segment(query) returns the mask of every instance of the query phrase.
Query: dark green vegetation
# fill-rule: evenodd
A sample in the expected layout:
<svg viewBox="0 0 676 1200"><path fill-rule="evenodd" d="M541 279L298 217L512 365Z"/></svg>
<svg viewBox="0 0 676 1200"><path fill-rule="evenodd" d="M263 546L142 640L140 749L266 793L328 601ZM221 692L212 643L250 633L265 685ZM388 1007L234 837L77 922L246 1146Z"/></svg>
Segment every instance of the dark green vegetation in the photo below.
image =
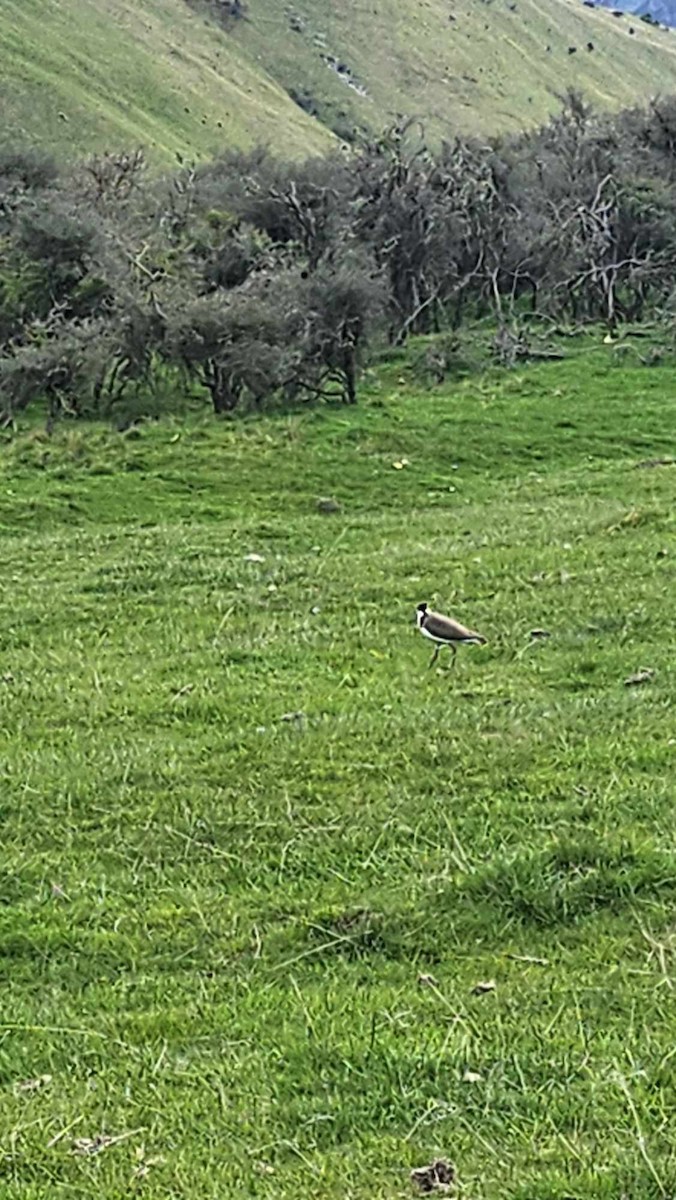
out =
<svg viewBox="0 0 676 1200"><path fill-rule="evenodd" d="M121 435L96 425L61 422L52 436L25 429L2 449L0 640L3 1009L0 1021L0 1192L9 1198L160 1196L334 1197L379 1200L412 1195L407 1172L440 1152L455 1161L468 1197L667 1197L676 1189L673 1117L673 783L674 399L670 368L640 366L643 340L622 356L595 336L567 343L568 360L510 372L491 371L429 393L414 386L406 358L368 376L362 405L225 423L201 416L143 424ZM460 655L455 674L426 671L430 650L411 625L413 605L424 597L478 626L490 643ZM644 686L623 685L642 666L656 671ZM128 1138L86 1156L98 1135ZM320 497L335 498L340 511L318 512ZM533 644L535 627L552 636Z"/></svg>
<svg viewBox="0 0 676 1200"><path fill-rule="evenodd" d="M363 0L299 0L290 5L278 0L244 0L239 18L227 15L235 6L216 0L4 0L0 8L0 97L4 125L24 144L32 143L71 159L87 153L143 147L155 164L173 165L176 153L202 161L223 149L265 142L285 157L321 151L338 138L351 141L365 130L375 133L402 113L422 118L435 140L456 132L517 130L546 118L566 88L580 87L594 104L612 108L676 90L676 43L671 35L629 17L619 21L606 12L591 11L576 0L453 0L402 0L366 4Z"/></svg>
<svg viewBox="0 0 676 1200"><path fill-rule="evenodd" d="M489 315L498 325L493 354L505 366L534 357L533 331L603 321L609 330L650 318L669 330L674 306L673 264L676 259L676 103L673 98L609 117L596 114L571 92L558 115L537 131L479 142L458 137L435 154L420 140L417 125L397 125L350 157L338 153L292 165L261 151L229 153L200 168L186 166L166 180L148 180L142 154L92 156L75 168L60 171L38 151L0 150L0 419L8 426L32 403L48 402L51 422L63 414L110 416L121 426L133 415L156 413L187 386L210 401L215 413L295 406L326 397L356 403L361 371L383 344L403 346L411 334L447 333L429 373L440 382L457 368L456 333Z"/></svg>

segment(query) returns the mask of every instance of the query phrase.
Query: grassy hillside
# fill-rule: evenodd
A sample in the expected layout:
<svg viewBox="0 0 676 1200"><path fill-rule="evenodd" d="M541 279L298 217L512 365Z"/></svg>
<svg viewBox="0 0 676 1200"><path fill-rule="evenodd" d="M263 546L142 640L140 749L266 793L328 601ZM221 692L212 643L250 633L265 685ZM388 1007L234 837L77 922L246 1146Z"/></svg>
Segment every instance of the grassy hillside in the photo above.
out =
<svg viewBox="0 0 676 1200"><path fill-rule="evenodd" d="M0 501L4 569L0 578L0 738L2 839L0 1105L2 1195L11 1200L77 1195L113 1200L134 1190L150 1196L393 1199L412 1195L407 1172L440 1153L456 1161L465 1196L491 1199L669 1197L676 1181L671 1095L674 1021L673 624L674 466L653 464L673 451L676 417L669 370L613 366L609 351L584 345L565 363L478 378L422 396L407 386L405 365L373 377L363 407L227 424L205 418L145 425L123 436L86 426L24 435L2 447ZM412 606L427 597L480 627L490 643L463 652L455 672L428 671L429 647L412 627ZM641 666L657 672L643 687L622 682ZM319 513L318 497L335 496L341 511Z"/></svg>
<svg viewBox="0 0 676 1200"><path fill-rule="evenodd" d="M400 112L421 116L435 136L461 131L515 129L541 118L558 105L556 97L570 86L580 87L598 105L620 106L651 95L676 89L676 34L647 27L637 19L616 19L607 11L592 11L577 0L452 0L344 0L295 0L292 7L274 0L250 0L248 20L237 24L237 38L277 80L319 99L319 112L328 106L328 119L351 120L380 128ZM344 64L368 93L362 97L324 61L323 56Z"/></svg>
<svg viewBox="0 0 676 1200"><path fill-rule="evenodd" d="M36 141L45 148L73 155L96 149L147 146L156 161L171 162L177 151L186 157L203 157L223 146L267 142L290 154L318 151L330 144L330 135L296 106L283 91L220 30L190 10L184 0L4 0L0 6L0 98L5 138Z"/></svg>
<svg viewBox="0 0 676 1200"><path fill-rule="evenodd" d="M331 143L330 129L349 137L355 129L379 130L401 112L422 116L434 137L454 131L512 129L540 119L556 105L556 96L573 84L602 105L619 105L656 93L676 90L676 36L603 11L591 11L576 0L455 0L390 0L383 2L300 0L291 7L278 0L249 0L246 16L225 33L207 2L196 12L181 0L6 0L0 6L0 94L5 128L16 141L27 138L70 155L95 148L147 145L157 161L172 161L177 151L186 156L204 156L224 145L265 141L288 155L320 150Z"/></svg>

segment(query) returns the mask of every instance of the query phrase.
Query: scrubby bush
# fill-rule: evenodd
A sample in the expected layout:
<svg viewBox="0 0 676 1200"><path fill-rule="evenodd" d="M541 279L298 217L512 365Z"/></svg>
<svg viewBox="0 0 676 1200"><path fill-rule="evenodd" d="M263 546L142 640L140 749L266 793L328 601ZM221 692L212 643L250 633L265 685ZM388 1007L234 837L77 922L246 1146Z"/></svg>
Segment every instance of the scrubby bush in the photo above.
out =
<svg viewBox="0 0 676 1200"><path fill-rule="evenodd" d="M400 346L413 334L454 334L468 318L493 314L499 331L494 354L506 363L521 355L525 317L564 322L605 322L607 326L673 313L676 251L676 99L670 98L612 116L596 114L577 94L564 96L560 111L540 129L493 139L456 138L432 152L417 124L403 122L357 150L289 165L262 150L228 152L205 166L185 163L170 178L148 178L142 153L95 156L63 172L35 150L0 149L0 405L11 414L40 398L52 412L104 413L152 391L153 380L183 374L204 390L214 411L314 399L356 402L360 370L378 339ZM455 367L452 342L438 342L439 350L427 350L423 369L433 382Z"/></svg>

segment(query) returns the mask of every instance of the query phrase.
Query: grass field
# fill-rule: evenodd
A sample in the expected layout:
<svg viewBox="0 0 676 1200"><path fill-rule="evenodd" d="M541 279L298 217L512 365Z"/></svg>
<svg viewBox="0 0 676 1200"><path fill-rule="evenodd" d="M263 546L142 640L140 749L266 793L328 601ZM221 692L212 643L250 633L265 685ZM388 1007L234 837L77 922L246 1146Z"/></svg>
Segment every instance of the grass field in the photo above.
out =
<svg viewBox="0 0 676 1200"><path fill-rule="evenodd" d="M142 425L121 436L98 426L24 431L1 448L0 752L2 833L0 1073L0 1195L15 1200L61 1197L322 1198L385 1200L413 1195L408 1172L440 1153L457 1164L461 1196L524 1199L673 1197L676 1188L673 1089L676 865L674 823L674 549L676 466L638 466L673 454L676 417L671 369L614 364L613 351L590 340L570 345L569 360L505 374L488 372L427 393L412 383L404 360L372 374L359 410L327 409L229 424L196 415ZM428 671L429 647L412 627L413 606L423 598L449 609L487 634L489 645L460 652L456 672ZM642 666L656 673L643 687L623 685ZM316 505L328 495L342 507L326 515ZM548 629L550 639L532 644L531 629Z"/></svg>

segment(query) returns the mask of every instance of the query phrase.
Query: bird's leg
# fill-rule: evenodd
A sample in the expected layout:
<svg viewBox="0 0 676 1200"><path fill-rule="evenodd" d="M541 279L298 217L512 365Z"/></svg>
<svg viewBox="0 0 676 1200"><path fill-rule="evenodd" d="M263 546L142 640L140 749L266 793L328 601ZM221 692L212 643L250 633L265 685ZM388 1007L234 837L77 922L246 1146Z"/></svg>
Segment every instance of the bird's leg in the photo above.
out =
<svg viewBox="0 0 676 1200"><path fill-rule="evenodd" d="M436 661L440 650L440 643L436 643L435 650L433 656L428 669L431 669Z"/></svg>
<svg viewBox="0 0 676 1200"><path fill-rule="evenodd" d="M453 643L449 643L449 648L452 653L452 658L450 670L452 671L454 669L456 662L457 651L457 647Z"/></svg>

